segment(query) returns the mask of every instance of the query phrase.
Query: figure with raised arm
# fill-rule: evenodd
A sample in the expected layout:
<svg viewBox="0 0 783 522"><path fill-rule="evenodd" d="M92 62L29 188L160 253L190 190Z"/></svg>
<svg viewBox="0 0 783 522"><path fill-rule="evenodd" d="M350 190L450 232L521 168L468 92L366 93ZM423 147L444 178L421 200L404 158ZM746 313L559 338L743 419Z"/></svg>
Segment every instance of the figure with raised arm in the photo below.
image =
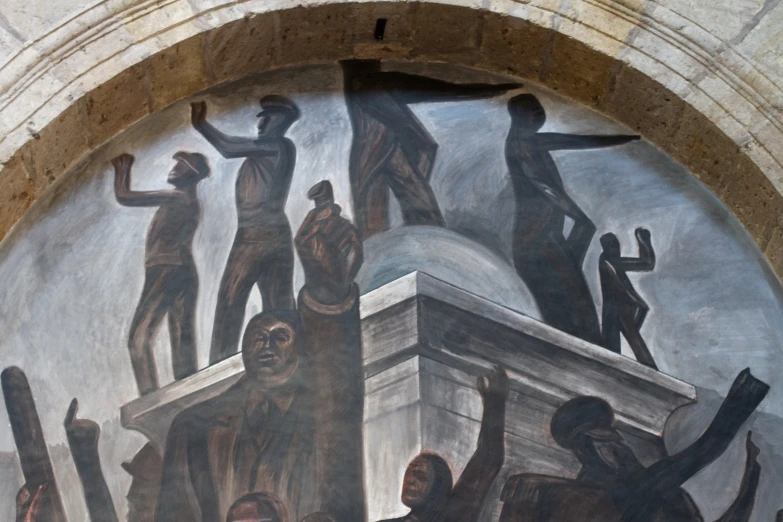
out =
<svg viewBox="0 0 783 522"><path fill-rule="evenodd" d="M558 150L594 149L618 145L639 139L639 136L608 135L581 135L539 132L546 122L546 112L538 100L533 94L521 94L509 100L508 108L511 118L511 125L506 143L505 154L516 202L512 250L515 269L532 294L546 323L567 333L597 344L601 338L596 309L582 269L584 258L596 230L595 225L568 194L551 153ZM568 237L564 236L565 217L574 221Z"/></svg>
<svg viewBox="0 0 783 522"><path fill-rule="evenodd" d="M621 353L621 333L625 336L638 362L657 370L657 366L640 332L641 327L649 310L649 306L633 287L626 273L630 271L650 271L654 269L656 261L649 230L638 227L635 232L639 250L639 256L635 258L622 257L619 239L612 233L603 234L600 240L603 250L599 260L599 272L603 299L602 318L602 346L616 353Z"/></svg>
<svg viewBox="0 0 783 522"><path fill-rule="evenodd" d="M211 174L207 159L199 153L179 151L172 157L176 162L166 180L173 186L173 190L137 191L131 189L131 173L134 157L129 154L122 154L112 160L115 170L115 197L121 205L133 207L158 207L148 230L145 255L145 283L131 325L128 344L133 369L140 394L145 395L159 388L158 376L152 348L154 337L164 316L168 316L168 321L174 378L178 380L197 372L197 356L195 314L199 280L192 252L193 239L200 220L201 208L197 193L197 184Z"/></svg>
<svg viewBox="0 0 783 522"><path fill-rule="evenodd" d="M502 368L496 366L488 375L479 377L477 387L484 405L479 436L475 451L456 483L452 488L452 476L449 466L441 456L430 453L421 453L412 460L404 474L401 501L412 510L406 515L386 522L477 522L487 495L504 462L505 456L504 437L506 401L509 393L508 377Z"/></svg>
<svg viewBox="0 0 783 522"><path fill-rule="evenodd" d="M226 158L244 158L236 179L235 196L238 219L238 228L221 280L215 312L209 363L213 364L237 352L247 303L253 286L258 285L264 310L294 309L293 278L294 262L291 227L284 211L290 187L296 159L296 150L292 141L284 135L299 116L299 109L293 101L282 96L270 95L261 99L257 137L240 137L228 136L206 121L207 109L206 102L191 103L192 125Z"/></svg>
<svg viewBox="0 0 783 522"><path fill-rule="evenodd" d="M389 228L389 189L393 192L400 206L405 225L445 226L445 222L434 194L429 183L438 145L407 105L415 103L469 100L496 96L518 87L518 84L457 84L406 73L382 71L380 60L348 60L340 62L343 69L345 96L353 130L353 137L349 165L349 173L355 217L362 240Z"/></svg>
<svg viewBox="0 0 783 522"><path fill-rule="evenodd" d="M693 498L680 486L722 455L743 425L767 394L770 387L753 377L747 369L739 374L710 425L698 439L683 450L646 467L638 459L614 425L614 411L606 401L597 397L578 397L563 404L554 414L551 423L551 435L561 447L572 452L583 466L575 479L527 473L512 476L507 482L501 496L503 506L499 522L667 522L671 521L704 522ZM716 522L748 522L752 513L761 470L757 460L759 452L749 432L746 438L746 464L739 493L730 507Z"/></svg>
<svg viewBox="0 0 783 522"><path fill-rule="evenodd" d="M298 309L266 310L250 319L242 340L242 359L246 373L235 385L216 397L183 410L173 421L165 446L162 480L156 508L155 522L222 522L236 500L249 493L263 492L281 501L292 522L312 512L325 512L344 522L365 520L362 429L364 390L358 287L353 281L362 263L362 247L353 225L340 215L341 208L333 202L331 184L322 181L308 192L316 205L305 219L294 240L305 274L305 283L298 298Z"/></svg>

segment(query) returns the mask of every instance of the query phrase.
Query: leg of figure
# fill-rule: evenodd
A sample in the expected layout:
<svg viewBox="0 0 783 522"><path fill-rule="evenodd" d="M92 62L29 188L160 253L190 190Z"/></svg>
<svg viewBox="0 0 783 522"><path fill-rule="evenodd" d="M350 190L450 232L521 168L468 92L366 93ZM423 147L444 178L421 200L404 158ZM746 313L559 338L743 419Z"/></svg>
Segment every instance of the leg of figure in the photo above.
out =
<svg viewBox="0 0 783 522"><path fill-rule="evenodd" d="M649 308L640 306L637 309L634 320L637 330L640 330L644 322L649 311Z"/></svg>
<svg viewBox="0 0 783 522"><path fill-rule="evenodd" d="M253 284L257 278L257 263L259 245L251 243L244 243L237 238L232 247L221 281L214 319L209 364L213 364L224 359L238 351L246 304Z"/></svg>
<svg viewBox="0 0 783 522"><path fill-rule="evenodd" d="M383 172L384 176L399 202L403 216L404 224L409 225L445 226L445 222L434 194L431 187L419 171L412 166L402 151L399 147L389 160Z"/></svg>
<svg viewBox="0 0 783 522"><path fill-rule="evenodd" d="M281 243L285 245L280 247L277 251L265 257L260 263L260 270L257 282L262 298L264 311L276 309L295 309L293 288L294 260L291 234L280 238Z"/></svg>
<svg viewBox="0 0 783 522"><path fill-rule="evenodd" d="M638 362L656 370L658 369L656 364L644 340L635 324L634 315L630 313L621 311L620 314L620 328L636 358Z"/></svg>
<svg viewBox="0 0 783 522"><path fill-rule="evenodd" d="M573 227L567 239L567 243L570 250L579 267L582 267L587 251L596 232L596 227L586 215L582 219L575 220Z"/></svg>
<svg viewBox="0 0 783 522"><path fill-rule="evenodd" d="M195 267L181 267L179 276L180 290L173 302L168 314L168 319L171 342L171 351L174 379L179 380L191 375L197 371L197 348L195 326L195 317L198 292L198 277Z"/></svg>
<svg viewBox="0 0 783 522"><path fill-rule="evenodd" d="M611 309L607 310L605 309L602 315L602 345L610 351L620 354L621 352L621 334L619 318L616 310ZM603 307L612 306L611 304L607 304L605 299Z"/></svg>
<svg viewBox="0 0 783 522"><path fill-rule="evenodd" d="M361 209L354 209L362 214L357 214L355 218L359 225L360 235L361 239L366 239L375 234L389 229L389 195L390 191L382 176L377 176L359 197L362 201Z"/></svg>
<svg viewBox="0 0 783 522"><path fill-rule="evenodd" d="M151 344L158 327L172 300L171 271L173 267L167 266L153 266L146 270L144 289L131 324L128 345L132 365L140 394L145 395L159 388L156 366Z"/></svg>

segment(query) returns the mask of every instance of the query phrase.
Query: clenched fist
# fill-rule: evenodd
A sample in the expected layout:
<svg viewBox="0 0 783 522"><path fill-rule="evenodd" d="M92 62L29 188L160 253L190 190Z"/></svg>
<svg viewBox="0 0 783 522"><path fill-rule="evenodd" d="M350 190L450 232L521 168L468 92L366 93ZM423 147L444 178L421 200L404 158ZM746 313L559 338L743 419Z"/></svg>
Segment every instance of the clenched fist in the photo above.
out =
<svg viewBox="0 0 783 522"><path fill-rule="evenodd" d="M342 302L350 294L351 286L363 260L362 246L358 238L357 230L351 222L340 216L341 208L333 202L331 186L328 181L322 181L313 187L308 194L316 203L316 207L308 213L295 238L295 245L304 269L306 282L305 286L311 297L324 304L334 304Z"/></svg>
<svg viewBox="0 0 783 522"><path fill-rule="evenodd" d="M485 402L494 400L497 401L505 402L509 392L509 380L505 370L501 367L496 365L486 376L479 377L477 384L477 388L482 397Z"/></svg>

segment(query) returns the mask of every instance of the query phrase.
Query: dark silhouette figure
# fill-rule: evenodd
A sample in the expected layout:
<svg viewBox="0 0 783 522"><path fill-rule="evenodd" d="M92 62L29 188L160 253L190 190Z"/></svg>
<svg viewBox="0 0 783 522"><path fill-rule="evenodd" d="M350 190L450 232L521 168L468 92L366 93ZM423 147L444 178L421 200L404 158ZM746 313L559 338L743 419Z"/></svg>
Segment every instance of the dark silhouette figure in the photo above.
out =
<svg viewBox="0 0 783 522"><path fill-rule="evenodd" d="M482 397L484 407L481 426L476 450L469 461L456 484L452 488L452 476L449 466L443 458L435 454L423 453L413 459L406 470L403 480L401 500L411 510L407 515L387 522L476 522L481 512L485 499L494 480L502 467L505 458L504 437L506 400L509 392L508 377L502 368L496 367L485 377L479 378L477 387Z"/></svg>
<svg viewBox="0 0 783 522"><path fill-rule="evenodd" d="M103 473L98 452L98 442L100 435L100 427L93 421L86 419L77 419L78 401L74 398L71 403L64 421L64 426L72 456L82 485L91 522L119 522L108 486Z"/></svg>
<svg viewBox="0 0 783 522"><path fill-rule="evenodd" d="M17 521L32 522L67 522L51 462L29 383L23 371L16 367L8 367L0 374L0 378L7 411L16 446L25 483L17 494Z"/></svg>
<svg viewBox="0 0 783 522"><path fill-rule="evenodd" d="M349 171L355 217L362 240L389 228L389 188L393 192L399 203L405 225L445 226L445 222L429 183L438 145L407 105L414 103L467 100L493 97L520 86L516 84L456 84L425 77L397 72L382 72L379 60L342 60L346 103L352 124L353 132Z"/></svg>
<svg viewBox="0 0 783 522"><path fill-rule="evenodd" d="M539 132L547 120L544 108L533 94L523 94L510 99L508 108L511 118L511 126L506 142L505 154L516 202L513 238L513 261L517 272L529 289L537 303L544 321L548 324L565 332L596 344L600 343L600 330L595 306L582 270L583 261L596 229L591 220L567 194L551 152L558 150L578 150L608 147L639 139L639 136L611 136L577 135ZM567 238L563 234L566 216L573 220L573 226Z"/></svg>
<svg viewBox="0 0 783 522"><path fill-rule="evenodd" d="M151 443L147 443L137 453L130 462L123 462L121 467L132 476L132 482L126 497L128 504L127 522L153 522L154 518L156 502L160 488L162 469L162 458L160 454Z"/></svg>
<svg viewBox="0 0 783 522"><path fill-rule="evenodd" d="M166 179L175 189L163 191L131 191L131 171L135 157L124 153L112 160L115 170L115 197L121 205L135 207L158 207L149 228L146 242L144 287L131 324L128 345L135 377L140 394L145 395L159 388L158 376L152 348L153 339L164 316L168 316L174 378L178 380L197 372L197 353L195 323L195 313L198 290L198 275L192 253L192 242L200 220L201 209L197 193L197 184L209 175L209 167L206 159L202 154L179 151L172 158L177 161Z"/></svg>
<svg viewBox="0 0 783 522"><path fill-rule="evenodd" d="M235 196L238 218L238 228L221 281L215 313L210 352L211 365L237 352L247 302L253 286L257 285L261 294L264 310L294 308L293 275L294 264L291 227L284 212L296 159L296 150L292 141L284 136L287 130L299 117L299 109L292 101L281 96L271 95L260 100L262 110L259 114L258 134L256 138L227 136L206 121L207 108L204 102L192 103L192 125L226 158L245 158L238 172L235 188Z"/></svg>
<svg viewBox="0 0 783 522"><path fill-rule="evenodd" d="M156 522L221 522L237 499L249 493L264 492L281 500L293 522L308 513L321 511L333 514L339 520L363 520L365 516L363 484L362 435L364 384L361 350L358 289L353 280L361 264L361 246L354 227L340 215L340 207L331 202L329 184L318 184L310 193L320 203L308 215L294 240L306 275L297 310L266 310L250 320L243 337L241 352L246 374L239 382L219 396L182 411L174 420L166 442L162 480L155 518Z"/></svg>
<svg viewBox="0 0 783 522"><path fill-rule="evenodd" d="M271 495L264 493L251 493L241 497L230 507L226 517L226 522L248 522L252 521L275 522L290 522L285 507L278 499Z"/></svg>
<svg viewBox="0 0 783 522"><path fill-rule="evenodd" d="M657 366L640 332L641 327L649 310L649 306L636 291L627 276L626 271L650 271L654 269L656 261L649 230L638 227L635 232L639 248L639 256L635 258L622 257L619 240L614 234L608 233L603 235L600 240L603 250L599 260L599 272L603 299L602 320L602 346L616 353L621 353L621 333L625 336L638 362L657 370Z"/></svg>
<svg viewBox="0 0 783 522"><path fill-rule="evenodd" d="M767 394L769 387L745 370L738 375L721 407L706 431L690 446L645 468L614 427L614 412L606 402L596 397L580 397L567 402L556 411L551 422L551 434L559 445L573 452L583 466L576 480L531 474L515 475L509 479L502 494L503 507L499 522L590 522L598 520L609 522L634 522L703 521L698 508L681 485L720 456L726 449L740 428ZM759 478L758 450L749 433L746 442L747 462L740 493L719 522L747 522L751 514Z"/></svg>

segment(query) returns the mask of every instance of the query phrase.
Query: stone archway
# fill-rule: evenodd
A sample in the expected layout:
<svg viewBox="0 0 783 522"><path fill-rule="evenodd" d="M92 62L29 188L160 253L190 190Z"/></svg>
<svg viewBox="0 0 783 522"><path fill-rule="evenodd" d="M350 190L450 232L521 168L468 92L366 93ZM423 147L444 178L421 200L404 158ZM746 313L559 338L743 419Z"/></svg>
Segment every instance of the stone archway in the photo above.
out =
<svg viewBox="0 0 783 522"><path fill-rule="evenodd" d="M780 276L783 272L783 201L779 157L783 157L781 128L776 108L783 97L779 88L745 57L692 22L662 7L611 0L588 0L564 8L557 2L546 0L514 0L425 2L303 1L192 2L173 0L165 2L144 1L116 8L90 9L14 54L0 70L4 91L0 97L0 158L5 189L0 197L0 230L4 234L56 180L88 152L142 118L196 92L269 69L302 63L361 57L446 62L514 75L553 89L609 115L632 128L677 159L715 193L738 217ZM380 18L388 19L383 41L374 39L375 22Z"/></svg>

